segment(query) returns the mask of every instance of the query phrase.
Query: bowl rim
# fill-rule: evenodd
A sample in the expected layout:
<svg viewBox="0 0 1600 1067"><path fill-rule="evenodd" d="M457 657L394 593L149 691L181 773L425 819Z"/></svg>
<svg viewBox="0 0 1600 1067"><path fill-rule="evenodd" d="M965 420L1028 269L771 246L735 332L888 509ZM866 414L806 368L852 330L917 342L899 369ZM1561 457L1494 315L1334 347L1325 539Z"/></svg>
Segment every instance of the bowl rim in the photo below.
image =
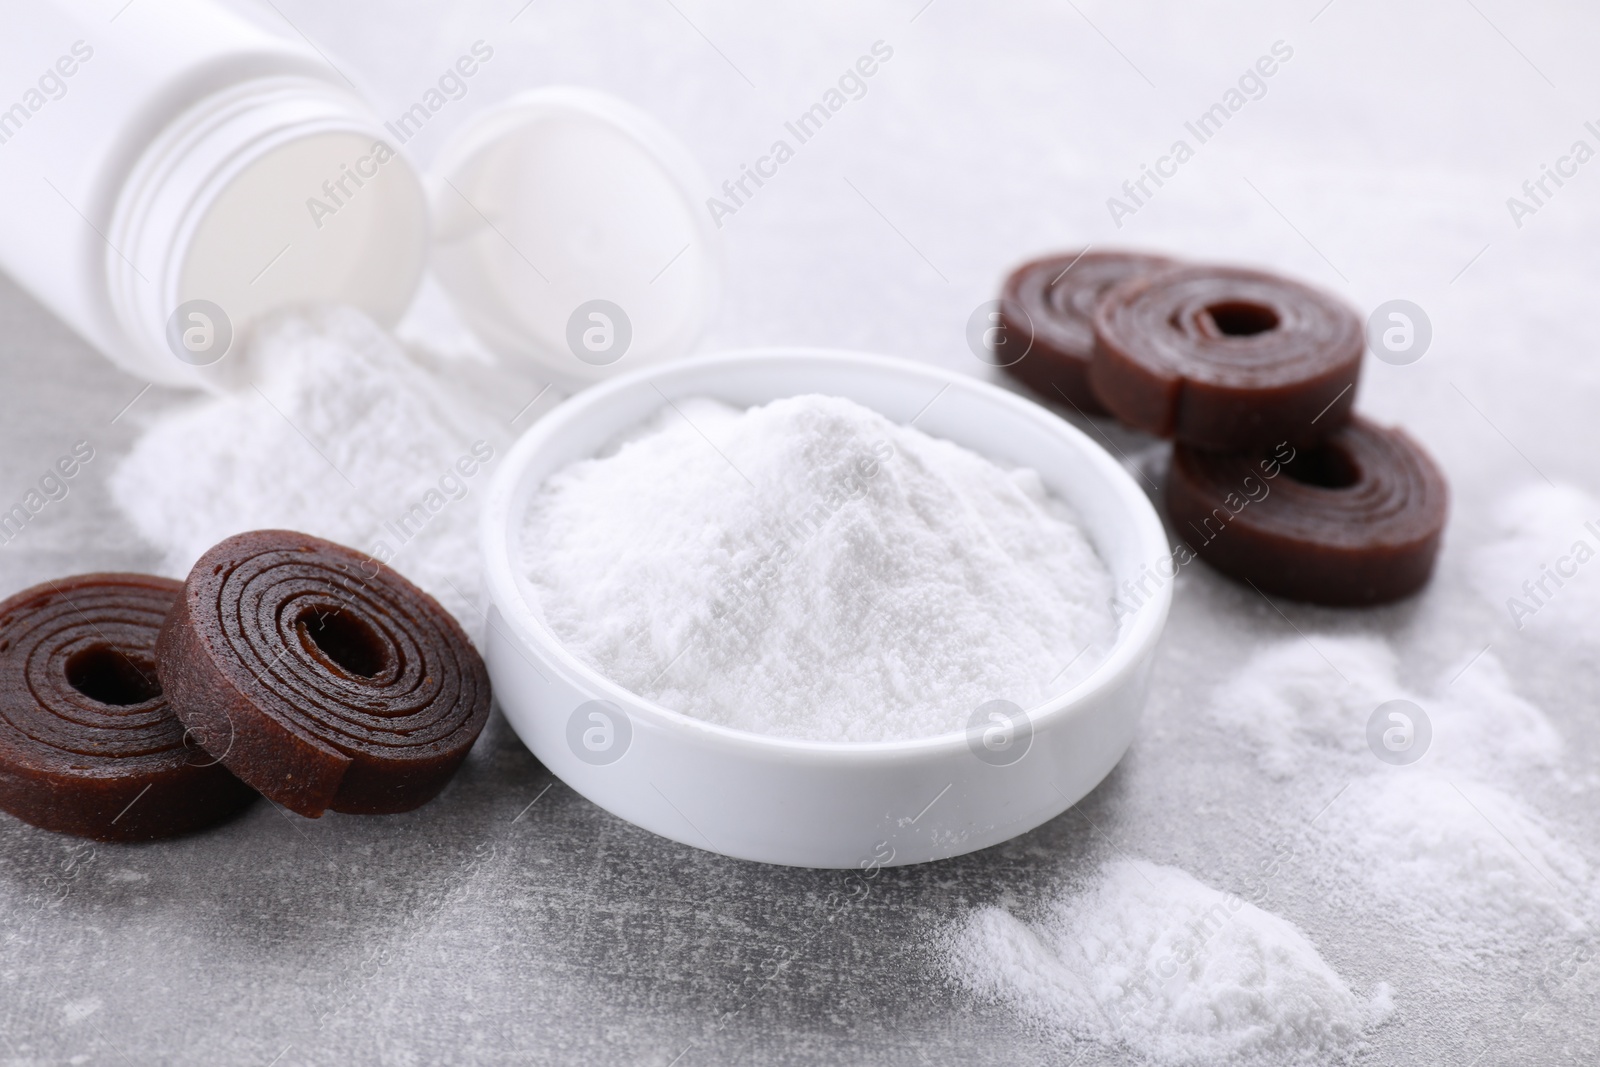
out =
<svg viewBox="0 0 1600 1067"><path fill-rule="evenodd" d="M533 424L512 446L491 479L480 520L479 541L489 602L513 632L495 634L494 613L487 611L491 646L497 636L560 666L565 674L582 680L581 687L624 710L632 720L754 755L824 762L880 762L941 756L969 746L967 728L924 737L878 741L847 741L798 738L758 733L699 719L640 696L601 674L570 651L524 598L513 565L511 511L527 469L546 444L616 396L665 379L718 366L804 361L869 366L929 385L973 391L1012 409L1018 417L1044 423L1084 459L1100 469L1122 504L1122 520L1140 543L1139 555L1153 561L1170 553L1164 527L1151 502L1120 462L1082 430L1032 400L975 377L907 359L845 349L810 346L766 346L720 351L639 368L571 395ZM1124 619L1124 627L1104 659L1073 687L1025 710L1033 734L1068 721L1106 692L1118 689L1149 660L1165 626L1175 582L1165 581Z"/></svg>

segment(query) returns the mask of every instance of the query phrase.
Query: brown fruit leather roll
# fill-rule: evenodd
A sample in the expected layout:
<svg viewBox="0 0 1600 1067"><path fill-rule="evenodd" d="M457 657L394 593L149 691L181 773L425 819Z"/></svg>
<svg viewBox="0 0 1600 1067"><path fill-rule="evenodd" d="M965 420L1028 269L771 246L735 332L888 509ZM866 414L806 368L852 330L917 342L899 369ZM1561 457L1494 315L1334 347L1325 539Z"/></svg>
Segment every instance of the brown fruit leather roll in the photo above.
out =
<svg viewBox="0 0 1600 1067"><path fill-rule="evenodd" d="M436 796L458 768L488 719L491 687L484 664L457 623L433 599L387 567L343 546L301 533L269 530L236 535L214 546L195 565L158 642L159 672L178 716L233 773L279 804L310 818L331 811L378 815L412 810Z"/></svg>
<svg viewBox="0 0 1600 1067"><path fill-rule="evenodd" d="M1094 349L1093 315L1103 295L1118 283L1174 265L1172 260L1162 256L1129 252L1107 251L1066 253L1033 260L1017 268L1007 277L1000 299L1000 322L1009 338L1032 338L1030 347L1021 359L1003 368L1047 399L1058 401L1064 398L1084 415L1103 415L1107 412L1089 386L1088 372Z"/></svg>
<svg viewBox="0 0 1600 1067"><path fill-rule="evenodd" d="M1088 379L1099 401L1116 417L1134 428L1200 448L1227 450L1264 448L1281 441L1309 444L1333 432L1350 420L1365 343L1361 319L1343 301L1295 281L1261 272L1218 266L1181 266L1120 283L1105 295L1094 314L1096 345Z"/></svg>
<svg viewBox="0 0 1600 1067"><path fill-rule="evenodd" d="M0 808L37 827L109 842L142 841L179 835L217 824L240 812L256 794L187 737L157 679L154 648L160 628L183 588L177 581L136 574L94 573L40 584L0 602Z"/></svg>
<svg viewBox="0 0 1600 1067"><path fill-rule="evenodd" d="M1421 589L1432 575L1448 512L1448 488L1442 473L1424 450L1400 429L1381 427L1359 417L1320 444L1263 458L1261 453L1217 453L1176 445L1165 491L1166 509L1177 533L1210 565L1269 594L1334 606L1367 605L1397 600Z"/></svg>

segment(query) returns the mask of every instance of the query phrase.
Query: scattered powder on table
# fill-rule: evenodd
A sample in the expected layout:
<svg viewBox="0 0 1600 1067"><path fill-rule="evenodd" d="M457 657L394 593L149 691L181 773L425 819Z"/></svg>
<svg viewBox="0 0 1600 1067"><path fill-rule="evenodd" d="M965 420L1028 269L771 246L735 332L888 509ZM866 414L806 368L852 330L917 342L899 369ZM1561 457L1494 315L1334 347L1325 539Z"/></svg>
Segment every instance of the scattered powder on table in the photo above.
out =
<svg viewBox="0 0 1600 1067"><path fill-rule="evenodd" d="M1554 959L1568 958L1598 920L1594 866L1512 789L1532 778L1559 787L1569 783L1559 764L1563 740L1540 709L1516 693L1507 672L1491 651L1447 668L1435 682L1412 687L1402 682L1396 650L1379 636L1312 633L1266 646L1212 694L1210 720L1240 741L1270 780L1308 784L1313 795L1332 798L1314 817L1270 818L1264 837L1275 864L1290 865L1321 906L1341 911L1360 940L1378 931L1413 944L1442 972L1471 974L1536 948ZM1092 888L1044 903L1044 916L1029 923L995 907L974 910L943 947L951 970L964 985L1072 1038L1120 1043L1155 1063L1289 1063L1337 1061L1359 1050L1362 1032L1391 1011L1392 993L1382 985L1365 1004L1351 994L1292 925L1176 871L1136 862L1108 865ZM1434 737L1420 761L1407 766L1381 765L1368 746L1367 721L1378 706L1392 699L1411 699L1429 717ZM1195 916L1223 915L1229 915L1217 933L1197 936Z"/></svg>
<svg viewBox="0 0 1600 1067"><path fill-rule="evenodd" d="M1333 767L1346 774L1372 770L1374 760L1365 736L1368 718L1379 705L1393 699L1408 699L1423 708L1432 725L1432 740L1425 759L1458 772L1488 775L1508 768L1554 770L1563 746L1559 735L1541 710L1515 693L1505 670L1493 651L1484 651L1472 662L1455 664L1433 684L1415 691L1400 682L1398 658L1389 643L1376 636L1315 634L1276 642L1256 653L1214 694L1208 709L1213 720L1254 750L1260 767L1280 781L1302 772Z"/></svg>
<svg viewBox="0 0 1600 1067"><path fill-rule="evenodd" d="M1449 962L1473 969L1488 961L1507 961L1530 949L1561 944L1583 933L1596 918L1593 900L1595 888L1590 865L1570 843L1559 838L1539 814L1512 794L1482 782L1412 768L1359 777L1317 822L1315 877L1328 892L1423 944L1437 966Z"/></svg>
<svg viewBox="0 0 1600 1067"><path fill-rule="evenodd" d="M1048 902L1033 922L996 907L979 908L947 934L942 948L952 976L975 994L1006 1005L1057 1037L1121 1046L1159 1064L1320 1064L1343 1061L1362 1048L1364 1034L1393 1011L1389 989L1381 984L1365 999L1355 994L1294 925L1235 896L1209 887L1182 870L1138 859L1107 863L1087 889L1066 891Z"/></svg>
<svg viewBox="0 0 1600 1067"><path fill-rule="evenodd" d="M1541 710L1514 692L1510 679L1493 652L1484 652L1464 670L1453 665L1437 683L1414 693L1398 680L1396 652L1379 637L1312 634L1270 646L1252 657L1213 697L1212 718L1255 750L1262 769L1275 779L1316 779L1332 798L1310 827L1284 831L1283 840L1306 840L1311 847L1307 868L1322 897L1336 899L1426 945L1431 958L1474 968L1491 959L1508 959L1529 946L1567 939L1595 918L1595 882L1589 861L1511 789L1535 778L1547 785L1573 787L1559 765L1562 739ZM1432 743L1417 762L1404 766L1382 766L1367 746L1367 722L1375 708L1392 699L1412 700L1432 723Z"/></svg>
<svg viewBox="0 0 1600 1067"><path fill-rule="evenodd" d="M1501 620L1509 627L1593 660L1592 622L1600 611L1600 514L1600 499L1572 485L1549 485L1541 482L1513 491L1490 511L1497 536L1474 551L1469 575L1473 586L1498 612Z"/></svg>
<svg viewBox="0 0 1600 1067"><path fill-rule="evenodd" d="M871 741L928 736L959 729L982 703L1001 698L1027 708L1074 685L1095 667L1115 638L1109 573L1067 506L1029 469L1007 470L960 446L905 427L846 399L807 394L743 411L705 398L677 401L601 457L575 463L551 476L529 503L523 538L524 569L552 631L580 658L621 685L676 711L753 732L813 739Z"/></svg>
<svg viewBox="0 0 1600 1067"><path fill-rule="evenodd" d="M207 398L163 415L146 430L111 478L112 496L140 533L164 551L161 572L181 578L207 548L233 533L276 526L312 533L368 553L418 584L455 615L471 635L483 627L476 603L481 579L476 550L476 515L502 442L471 409L445 397L441 382L416 366L390 336L354 309L330 308L279 318L256 331L242 355L254 370L255 385L232 395Z"/></svg>

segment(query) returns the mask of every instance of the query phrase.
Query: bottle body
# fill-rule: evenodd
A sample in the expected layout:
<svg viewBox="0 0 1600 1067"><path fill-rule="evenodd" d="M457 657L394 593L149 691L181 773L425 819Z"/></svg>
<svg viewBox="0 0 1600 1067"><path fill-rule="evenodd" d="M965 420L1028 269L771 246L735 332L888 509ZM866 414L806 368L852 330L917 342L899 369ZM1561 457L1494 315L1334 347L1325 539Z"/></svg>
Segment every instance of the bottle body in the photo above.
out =
<svg viewBox="0 0 1600 1067"><path fill-rule="evenodd" d="M0 66L13 93L19 77L30 78L15 103L0 95L0 266L102 352L132 374L166 384L226 387L243 369L227 357L233 340L274 308L300 302L335 301L352 304L387 322L399 317L415 288L426 258L427 211L420 184L355 92L315 53L280 39L203 0L173 0L108 9L71 0L48 0L0 34Z"/></svg>

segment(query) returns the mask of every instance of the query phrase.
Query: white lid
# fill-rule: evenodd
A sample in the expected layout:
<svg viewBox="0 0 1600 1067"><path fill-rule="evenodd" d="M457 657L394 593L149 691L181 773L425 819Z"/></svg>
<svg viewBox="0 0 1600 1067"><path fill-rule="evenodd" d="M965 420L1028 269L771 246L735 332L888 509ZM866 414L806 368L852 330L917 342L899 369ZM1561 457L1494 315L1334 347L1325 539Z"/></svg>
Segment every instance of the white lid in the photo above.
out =
<svg viewBox="0 0 1600 1067"><path fill-rule="evenodd" d="M540 372L565 385L583 385L644 364L687 354L718 300L721 269L719 241L704 205L706 182L686 149L652 118L622 101L593 91L564 87L526 92L476 114L445 145L429 179L434 222L433 269L465 320L491 348L510 357L531 360Z"/></svg>

